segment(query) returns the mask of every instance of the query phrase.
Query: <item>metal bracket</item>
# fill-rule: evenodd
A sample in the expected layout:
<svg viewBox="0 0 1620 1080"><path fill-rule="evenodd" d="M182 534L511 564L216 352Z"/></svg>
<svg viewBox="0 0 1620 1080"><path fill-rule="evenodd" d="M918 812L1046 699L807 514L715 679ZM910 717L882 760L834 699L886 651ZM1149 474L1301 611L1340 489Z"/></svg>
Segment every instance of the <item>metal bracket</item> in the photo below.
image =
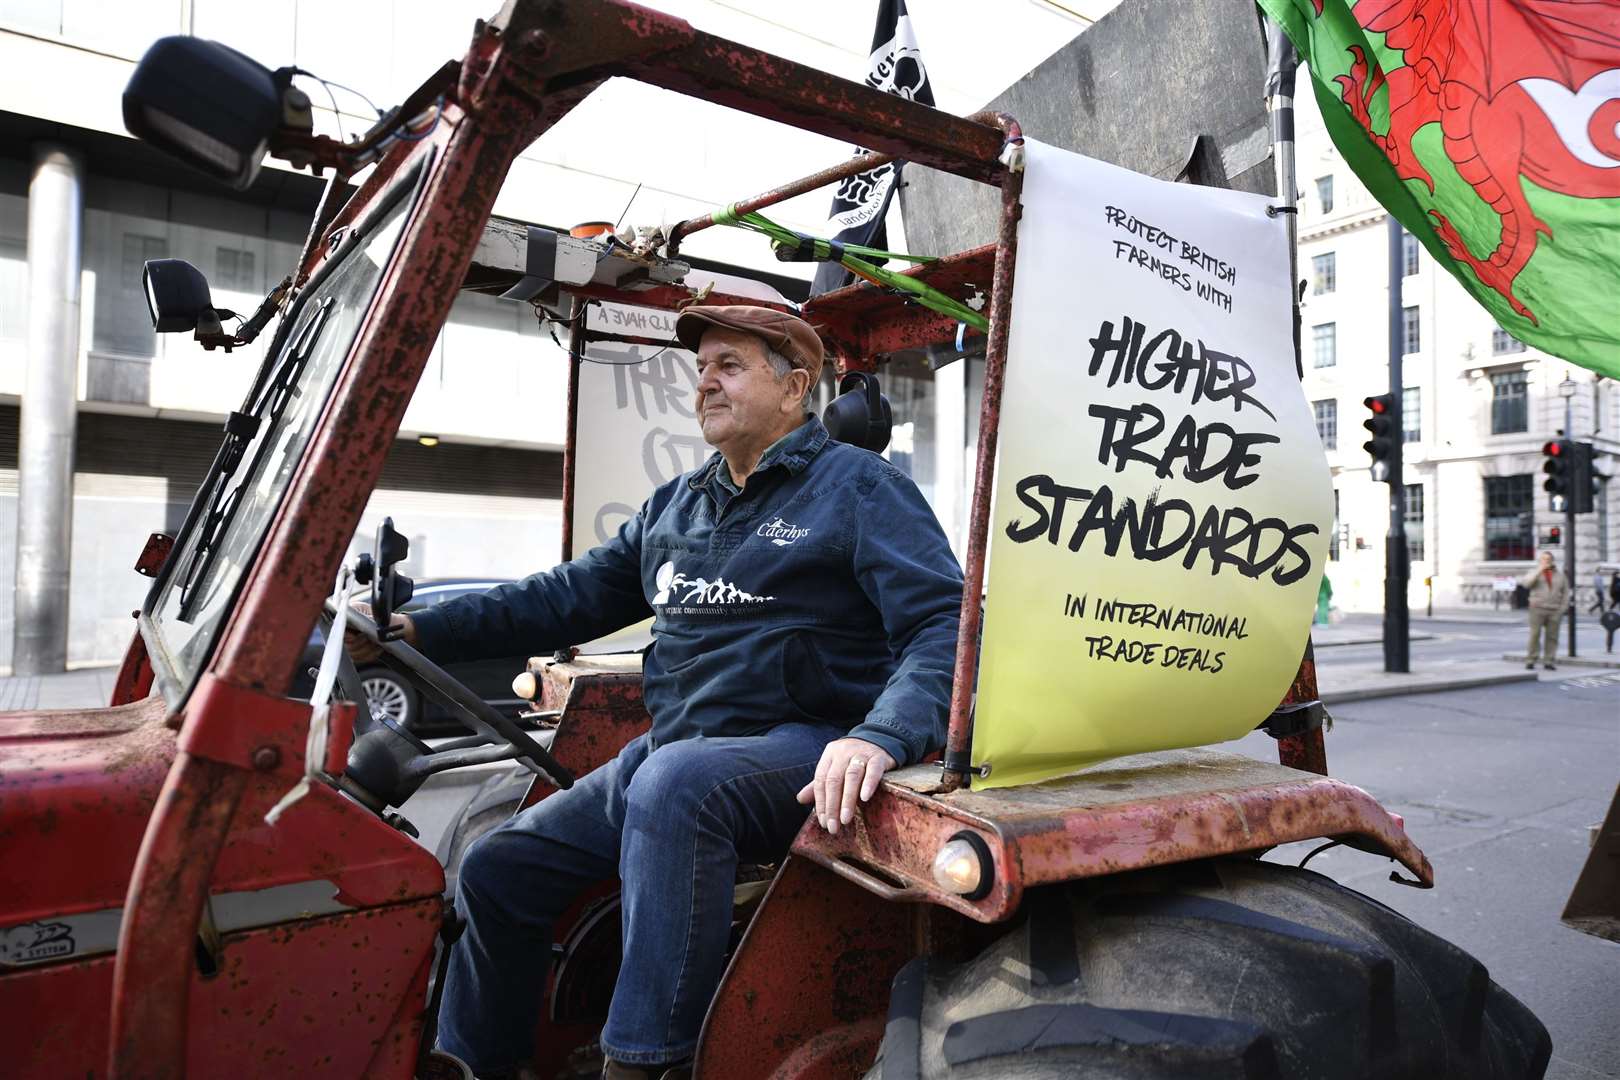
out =
<svg viewBox="0 0 1620 1080"><path fill-rule="evenodd" d="M1332 727L1331 717L1319 699L1306 702L1279 706L1257 727L1277 739L1300 735L1313 730Z"/></svg>
<svg viewBox="0 0 1620 1080"><path fill-rule="evenodd" d="M991 764L987 763L977 766L972 765L968 751L956 752L946 750L941 760L937 763L944 773L955 773L965 776L977 776L982 779L991 775Z"/></svg>

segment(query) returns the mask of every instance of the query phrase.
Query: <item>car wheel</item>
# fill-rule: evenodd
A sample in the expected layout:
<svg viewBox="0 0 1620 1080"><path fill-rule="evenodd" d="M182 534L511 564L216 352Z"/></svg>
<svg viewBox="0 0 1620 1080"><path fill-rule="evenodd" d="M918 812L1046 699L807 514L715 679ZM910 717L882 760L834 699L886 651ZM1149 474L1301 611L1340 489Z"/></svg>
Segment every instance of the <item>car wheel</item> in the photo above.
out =
<svg viewBox="0 0 1620 1080"><path fill-rule="evenodd" d="M419 697L416 690L400 676L387 669L370 669L362 672L361 681L370 705L373 717L380 719L386 718L408 729L413 729L420 715Z"/></svg>

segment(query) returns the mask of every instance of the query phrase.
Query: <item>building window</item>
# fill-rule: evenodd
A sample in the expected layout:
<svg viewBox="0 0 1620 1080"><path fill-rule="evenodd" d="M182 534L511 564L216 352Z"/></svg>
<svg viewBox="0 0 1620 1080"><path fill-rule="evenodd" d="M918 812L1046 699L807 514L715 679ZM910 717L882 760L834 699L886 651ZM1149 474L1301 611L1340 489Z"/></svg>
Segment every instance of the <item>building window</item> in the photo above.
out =
<svg viewBox="0 0 1620 1080"><path fill-rule="evenodd" d="M1486 511L1485 524L1485 560L1529 560L1535 556L1535 541L1533 527L1533 474L1484 478Z"/></svg>
<svg viewBox="0 0 1620 1080"><path fill-rule="evenodd" d="M1499 355L1521 353L1525 350L1525 345L1504 329L1498 327L1492 332L1492 355Z"/></svg>
<svg viewBox="0 0 1620 1080"><path fill-rule="evenodd" d="M1326 399L1313 402L1313 410L1318 431L1325 450L1335 450L1337 430L1337 399Z"/></svg>
<svg viewBox="0 0 1620 1080"><path fill-rule="evenodd" d="M1332 367L1336 365L1336 323L1328 323L1313 326L1314 367L1319 368Z"/></svg>
<svg viewBox="0 0 1620 1080"><path fill-rule="evenodd" d="M1415 306L1403 307L1403 354L1415 354L1421 350L1421 326L1419 309Z"/></svg>
<svg viewBox="0 0 1620 1080"><path fill-rule="evenodd" d="M96 351L134 357L153 357L156 352L156 336L151 323L142 277L145 262L168 257L167 238L130 232L122 233L116 248L116 276L111 279L99 278L96 293L92 345Z"/></svg>
<svg viewBox="0 0 1620 1080"><path fill-rule="evenodd" d="M1404 388L1402 398L1402 426L1404 443L1412 443L1421 441L1421 388Z"/></svg>
<svg viewBox="0 0 1620 1080"><path fill-rule="evenodd" d="M1320 212L1324 214L1333 211L1334 203L1333 177L1329 175L1316 178L1316 188Z"/></svg>
<svg viewBox="0 0 1620 1080"><path fill-rule="evenodd" d="M1325 254L1313 256L1313 295L1320 295L1334 292L1336 287L1336 258L1335 253L1330 252Z"/></svg>
<svg viewBox="0 0 1620 1080"><path fill-rule="evenodd" d="M1491 434L1503 434L1524 432L1528 430L1527 373L1520 371L1492 374L1492 387Z"/></svg>
<svg viewBox="0 0 1620 1080"><path fill-rule="evenodd" d="M1403 276L1412 276L1417 274L1419 269L1419 250L1420 246L1416 238L1411 233L1403 231L1402 242Z"/></svg>
<svg viewBox="0 0 1620 1080"><path fill-rule="evenodd" d="M1409 558L1413 561L1422 561L1425 556L1424 538L1425 534L1424 489L1423 484L1406 484L1404 488L1404 518Z"/></svg>
<svg viewBox="0 0 1620 1080"><path fill-rule="evenodd" d="M223 290L251 293L258 291L255 269L255 257L253 252L218 246L216 254L215 279L210 282L211 287Z"/></svg>

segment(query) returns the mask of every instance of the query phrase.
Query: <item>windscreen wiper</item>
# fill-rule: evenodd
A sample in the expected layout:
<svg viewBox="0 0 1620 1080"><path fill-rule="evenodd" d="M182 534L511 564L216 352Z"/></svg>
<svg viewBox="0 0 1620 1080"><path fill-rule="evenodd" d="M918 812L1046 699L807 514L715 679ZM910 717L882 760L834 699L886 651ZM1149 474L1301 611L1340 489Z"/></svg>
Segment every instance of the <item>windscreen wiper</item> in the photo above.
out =
<svg viewBox="0 0 1620 1080"><path fill-rule="evenodd" d="M220 463L208 495L208 510L200 526L182 580L177 620L190 622L200 601L202 588L217 558L225 523L233 516L245 484L239 482L227 492L226 487L266 417L273 428L278 424L294 396L294 392L333 304L332 296L319 302L302 332L284 353L266 387L263 376L269 368L262 369L255 387L256 400L250 413L232 412L226 423L226 439L220 451ZM266 450L261 445L260 458Z"/></svg>

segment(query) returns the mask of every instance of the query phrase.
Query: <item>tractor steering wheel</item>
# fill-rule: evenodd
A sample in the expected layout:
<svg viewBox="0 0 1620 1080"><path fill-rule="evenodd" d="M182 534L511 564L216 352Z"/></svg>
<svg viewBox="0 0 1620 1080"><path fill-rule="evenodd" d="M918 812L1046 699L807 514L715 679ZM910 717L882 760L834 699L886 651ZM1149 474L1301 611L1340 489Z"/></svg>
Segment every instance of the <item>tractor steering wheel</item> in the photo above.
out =
<svg viewBox="0 0 1620 1080"><path fill-rule="evenodd" d="M513 750L518 761L559 789L571 788L574 776L514 721L501 713L418 651L401 640L383 640L372 619L358 618L348 624L382 650L379 661L412 683L419 691L448 708L476 732L495 744L505 744ZM329 599L324 610L334 624L332 632L341 632L338 615ZM361 690L357 704L367 711L362 719L370 720L369 707Z"/></svg>

